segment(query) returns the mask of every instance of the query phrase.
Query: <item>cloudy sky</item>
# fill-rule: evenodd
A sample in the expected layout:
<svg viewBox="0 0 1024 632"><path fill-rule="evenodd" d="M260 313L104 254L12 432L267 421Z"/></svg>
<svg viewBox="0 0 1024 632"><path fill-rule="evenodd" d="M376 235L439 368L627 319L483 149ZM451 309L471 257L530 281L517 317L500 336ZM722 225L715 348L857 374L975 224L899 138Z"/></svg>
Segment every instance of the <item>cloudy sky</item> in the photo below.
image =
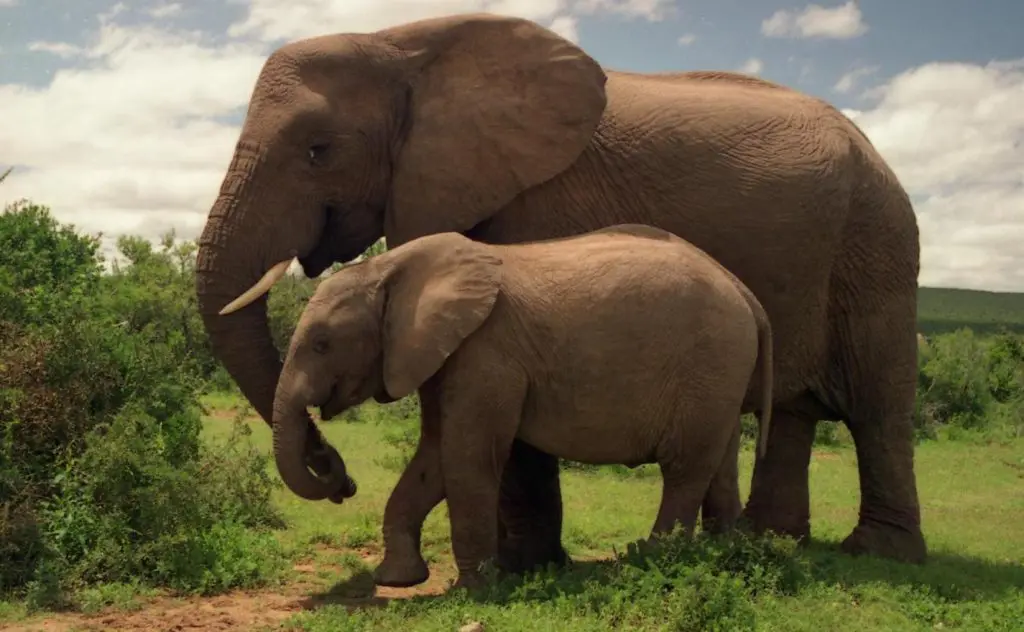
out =
<svg viewBox="0 0 1024 632"><path fill-rule="evenodd" d="M736 69L757 74L829 100L856 118L913 195L922 231L922 285L1024 291L1024 36L1024 3L1020 0L817 0L817 5L795 0L206 0L129 0L0 0L0 170L14 164L15 171L0 187L0 204L27 197L50 206L60 220L112 237L127 232L155 238L173 227L182 238L197 237L229 159L257 72L269 51L288 40L329 32L373 30L409 20L455 12L484 10L531 18L578 42L606 67L635 70Z"/></svg>

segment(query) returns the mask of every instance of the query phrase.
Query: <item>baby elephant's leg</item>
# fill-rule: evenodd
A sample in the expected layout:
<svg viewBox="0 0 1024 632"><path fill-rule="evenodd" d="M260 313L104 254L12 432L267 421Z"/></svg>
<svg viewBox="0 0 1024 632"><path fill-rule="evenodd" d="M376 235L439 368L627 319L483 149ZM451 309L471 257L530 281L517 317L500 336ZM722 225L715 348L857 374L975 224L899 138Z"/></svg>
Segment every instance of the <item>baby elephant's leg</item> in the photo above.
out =
<svg viewBox="0 0 1024 632"><path fill-rule="evenodd" d="M432 389L424 388L420 390L421 408L421 430L419 443L415 453L390 496L384 512L383 530L385 555L374 573L374 582L382 586L405 587L422 583L429 578L429 570L421 554L421 537L422 525L430 511L445 498L445 493L441 462L441 427L436 395Z"/></svg>
<svg viewBox="0 0 1024 632"><path fill-rule="evenodd" d="M681 424L677 430L659 450L658 460L663 478L663 492L658 514L651 535L669 533L679 524L691 534L694 530L699 512L713 480L721 466L723 457L732 437L731 432L711 421L720 415L708 415L701 411Z"/></svg>
<svg viewBox="0 0 1024 632"><path fill-rule="evenodd" d="M455 389L443 402L442 456L444 480L450 519L452 547L459 575L454 587L472 587L482 585L485 578L479 566L486 561L497 561L499 528L498 523L499 490L502 477L519 424L526 384L525 377L515 374L495 371L486 382L478 381L477 392Z"/></svg>
<svg viewBox="0 0 1024 632"><path fill-rule="evenodd" d="M738 416L733 433L722 459L720 466L711 482L708 492L703 501L702 508L702 530L713 533L723 533L733 529L742 510L738 482L738 455L741 432Z"/></svg>

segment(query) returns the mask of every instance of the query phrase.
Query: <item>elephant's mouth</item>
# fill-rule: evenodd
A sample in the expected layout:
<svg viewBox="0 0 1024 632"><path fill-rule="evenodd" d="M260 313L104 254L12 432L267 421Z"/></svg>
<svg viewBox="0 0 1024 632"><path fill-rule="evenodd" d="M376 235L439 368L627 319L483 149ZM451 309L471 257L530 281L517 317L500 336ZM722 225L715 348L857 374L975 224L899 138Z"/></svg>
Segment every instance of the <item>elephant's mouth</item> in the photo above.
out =
<svg viewBox="0 0 1024 632"><path fill-rule="evenodd" d="M319 239L311 252L307 255L298 259L307 278L316 278L334 262L334 254L332 246L333 231L331 229L339 214L339 210L332 205L328 204L323 206L324 222Z"/></svg>
<svg viewBox="0 0 1024 632"><path fill-rule="evenodd" d="M325 421L330 420L345 410L347 407L340 396L337 381L332 386L327 398L324 402L319 405L321 419Z"/></svg>
<svg viewBox="0 0 1024 632"><path fill-rule="evenodd" d="M359 205L352 207L329 202L323 205L323 224L318 241L312 250L306 256L297 258L307 278L316 278L336 262L345 263L354 259L367 250L383 233L383 206L367 205Z"/></svg>

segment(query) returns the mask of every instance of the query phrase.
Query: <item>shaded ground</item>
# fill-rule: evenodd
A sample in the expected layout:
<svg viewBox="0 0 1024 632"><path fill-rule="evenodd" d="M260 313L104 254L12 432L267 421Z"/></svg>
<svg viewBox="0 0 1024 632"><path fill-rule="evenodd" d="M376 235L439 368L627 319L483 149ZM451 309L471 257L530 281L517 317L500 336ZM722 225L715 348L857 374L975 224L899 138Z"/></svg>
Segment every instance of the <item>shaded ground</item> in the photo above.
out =
<svg viewBox="0 0 1024 632"><path fill-rule="evenodd" d="M274 628L297 612L316 609L326 604L343 605L353 608L381 606L393 599L442 594L453 577L444 564L434 565L429 580L421 585L404 589L374 586L369 574L361 573L332 586L330 579L324 582L324 576L336 578L348 574L335 563L319 559L293 565L298 580L285 586L267 590L239 591L210 597L172 598L163 596L151 598L139 597L132 611L109 607L98 613L46 613L45 617L17 623L0 623L0 632L61 632L84 631L144 632L229 631ZM380 556L363 551L359 555L368 567L374 568ZM330 551L325 547L318 547L323 552Z"/></svg>

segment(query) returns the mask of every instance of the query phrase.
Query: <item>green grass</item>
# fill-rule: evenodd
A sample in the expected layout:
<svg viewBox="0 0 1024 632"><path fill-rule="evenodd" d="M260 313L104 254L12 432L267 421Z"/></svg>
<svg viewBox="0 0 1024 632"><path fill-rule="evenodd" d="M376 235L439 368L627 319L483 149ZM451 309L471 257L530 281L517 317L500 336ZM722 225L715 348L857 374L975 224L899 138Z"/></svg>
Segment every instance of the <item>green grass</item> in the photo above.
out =
<svg viewBox="0 0 1024 632"><path fill-rule="evenodd" d="M1011 331L1024 332L1024 293L1001 293L973 290L942 288L920 288L918 295L918 311L919 330L928 335L949 332L966 326L979 334L997 333L1003 327Z"/></svg>
<svg viewBox="0 0 1024 632"><path fill-rule="evenodd" d="M378 603L369 574L380 552L380 523L387 497L398 478L399 449L387 440L414 426L386 419L387 409L368 404L356 421L321 424L328 439L341 450L359 486L359 494L341 505L301 500L282 487L274 493L289 526L275 534L296 568L286 571L285 585L264 590L305 593L304 610L274 629L309 630L393 630L452 631L470 621L481 621L487 630L510 632L634 630L1019 630L1024 617L1024 464L1024 439L989 445L948 441L929 441L917 447L916 469L930 560L921 567L868 558L852 558L838 552L838 543L856 523L858 497L856 455L841 431L838 446L816 449L810 467L814 543L794 553L786 541L701 541L695 544L667 542L669 552L652 558L626 553L631 542L648 535L659 500L661 480L655 467L563 471L565 511L564 543L577 561L570 571L502 581L488 591L472 595L458 592ZM424 528L424 548L434 579L453 576L446 507L443 503L429 517ZM134 612L146 607L147 592L121 585L99 588L79 599L91 611L107 606ZM217 395L206 399L212 413L203 429L207 440L231 433L231 414L240 407L231 396ZM261 421L249 418L253 442L263 450L270 450L270 431ZM0 602L0 620L11 622L27 617L21 605ZM747 445L741 456L741 486L745 498L751 473L752 453ZM614 549L624 555L618 562L609 561Z"/></svg>
<svg viewBox="0 0 1024 632"><path fill-rule="evenodd" d="M849 445L816 451L810 467L814 544L797 556L810 564L810 576L791 594L767 594L752 601L757 630L933 629L937 624L958 629L1011 630L1024 616L1024 444L1021 440L1005 445L975 445L951 442L929 442L918 446L916 460L924 526L931 553L929 564L919 567L842 555L836 547L857 521L857 458ZM380 439L388 423L330 423L322 426L329 439L342 451L359 486L359 494L342 505L306 502L281 489L277 496L292 526L280 536L288 548L308 554L317 543L330 545L317 554L338 568L319 589L322 607L293 618L293 629L319 630L405 629L452 630L471 619L498 630L613 630L622 624L583 606L595 588L582 586L588 576L609 584L621 581L610 563L579 563L571 574L548 580L556 585L545 598L528 600L509 598L516 586L505 586L488 597L419 598L383 608L351 612L336 601L369 593L368 566L345 549L379 550L382 509L399 473L382 465L399 453ZM648 534L659 501L660 478L650 465L636 473L563 472L565 519L564 542L575 559L605 557ZM424 548L433 573L451 573L447 515L444 503L429 516L424 531ZM675 629L654 613L632 618L631 629ZM269 450L270 432L260 421L252 421L253 439ZM752 451L742 452L741 479L745 497L751 473ZM207 424L210 436L229 431L224 422ZM749 621L732 621L726 629L748 629Z"/></svg>

